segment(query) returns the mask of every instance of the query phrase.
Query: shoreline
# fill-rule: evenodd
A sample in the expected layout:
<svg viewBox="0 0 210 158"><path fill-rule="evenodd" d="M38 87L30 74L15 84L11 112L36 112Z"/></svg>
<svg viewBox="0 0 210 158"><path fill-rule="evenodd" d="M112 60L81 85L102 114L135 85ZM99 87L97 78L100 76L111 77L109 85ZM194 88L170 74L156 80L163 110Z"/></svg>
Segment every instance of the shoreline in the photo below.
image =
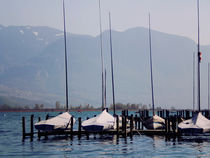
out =
<svg viewBox="0 0 210 158"><path fill-rule="evenodd" d="M9 110L0 110L0 112L63 112L67 110L64 109L13 109ZM73 109L68 111L79 111L77 112L82 111L99 111L102 109Z"/></svg>
<svg viewBox="0 0 210 158"><path fill-rule="evenodd" d="M9 110L0 110L0 112L63 112L67 110L64 109L13 109ZM72 110L68 110L71 111L77 112L90 111L101 111L101 109L70 109ZM138 109L129 109L129 111L138 111ZM117 111L121 111L124 109L117 109L119 110L115 110ZM111 108L109 111L113 111Z"/></svg>

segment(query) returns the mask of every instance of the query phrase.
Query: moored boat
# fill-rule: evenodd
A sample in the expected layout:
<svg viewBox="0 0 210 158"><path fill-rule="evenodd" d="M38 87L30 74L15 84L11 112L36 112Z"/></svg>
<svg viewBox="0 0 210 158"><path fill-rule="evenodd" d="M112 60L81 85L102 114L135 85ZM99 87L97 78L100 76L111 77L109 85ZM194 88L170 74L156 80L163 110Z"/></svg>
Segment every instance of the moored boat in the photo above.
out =
<svg viewBox="0 0 210 158"><path fill-rule="evenodd" d="M153 80L152 62L152 45L151 34L150 19L150 13L149 16L149 40L150 56L150 70L151 84L152 100L152 106L153 116L148 119L144 121L143 122L144 126L148 129L163 129L165 126L165 121L164 119L160 117L155 114L155 110L154 105L155 107L154 95Z"/></svg>
<svg viewBox="0 0 210 158"><path fill-rule="evenodd" d="M200 33L199 26L199 0L197 0L197 5L198 23L198 42L197 46L198 50L198 56L197 54L198 59L197 61L198 67L197 65L198 71L197 70L198 76L197 74L198 80L198 113L194 114L194 116L190 119L184 121L178 124L178 129L180 133L184 135L185 134L193 135L202 134L209 132L210 132L210 120L209 120L204 116L203 116L201 112L200 99L200 67L201 59L200 44L199 31Z"/></svg>
<svg viewBox="0 0 210 158"><path fill-rule="evenodd" d="M71 116L68 111L68 81L67 58L67 54L66 37L66 32L65 15L65 5L64 0L63 1L63 18L64 26L64 41L65 59L64 57L65 63L65 79L66 97L66 112L63 113L50 119L41 121L37 123L35 123L35 128L38 130L45 131L45 132L57 130L63 130L67 129L71 127ZM76 120L73 117L73 124L74 124Z"/></svg>
<svg viewBox="0 0 210 158"><path fill-rule="evenodd" d="M190 119L184 121L178 124L178 128L180 133L185 134L193 135L205 133L210 132L210 120L209 120L205 117L203 116L201 112L197 113Z"/></svg>
<svg viewBox="0 0 210 158"><path fill-rule="evenodd" d="M144 126L148 129L163 129L165 126L165 120L157 115L155 115L151 117L150 118L143 122Z"/></svg>
<svg viewBox="0 0 210 158"><path fill-rule="evenodd" d="M104 63L103 59L102 38L101 18L101 13L100 0L99 1L99 9L100 33L100 46L101 54L102 74L102 110L103 110L100 114L95 117L89 119L82 122L82 127L85 131L94 132L98 132L106 130L114 129L115 127L115 117L108 113L108 109L106 107L106 69L105 72L105 79L104 76L104 67L103 63ZM113 83L113 63L111 63L112 69L112 85ZM114 97L114 89L113 91L113 99ZM114 107L115 107L114 100L113 103ZM115 114L115 108L114 109L114 116ZM111 26L110 28L110 33L111 31ZM111 39L111 35L110 34L110 39ZM111 40L110 41L110 46L111 44ZM110 16L109 17L110 19ZM111 52L112 54L112 51Z"/></svg>
<svg viewBox="0 0 210 158"><path fill-rule="evenodd" d="M98 132L106 130L114 129L115 127L115 118L110 114L106 111L106 109L101 113L95 117L89 119L82 122L82 127L85 131L94 132Z"/></svg>
<svg viewBox="0 0 210 158"><path fill-rule="evenodd" d="M54 117L47 120L43 120L37 123L35 123L35 127L38 131L39 130L47 132L58 130L63 130L70 129L71 127L71 117L72 117L68 112L64 112L66 113L63 113L59 115ZM73 119L73 125L76 121L74 117Z"/></svg>

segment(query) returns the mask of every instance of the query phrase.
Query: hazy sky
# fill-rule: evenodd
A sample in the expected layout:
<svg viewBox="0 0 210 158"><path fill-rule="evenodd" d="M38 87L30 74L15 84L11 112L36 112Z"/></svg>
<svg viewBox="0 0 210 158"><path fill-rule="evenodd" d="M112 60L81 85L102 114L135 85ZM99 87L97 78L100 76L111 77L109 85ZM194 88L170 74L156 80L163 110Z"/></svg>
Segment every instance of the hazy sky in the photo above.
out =
<svg viewBox="0 0 210 158"><path fill-rule="evenodd" d="M105 31L108 27L108 12L111 11L113 29L121 31L125 30L129 28L142 26L147 28L148 22L148 12L151 11L151 18L152 28L159 31L174 34L185 36L197 41L197 10L196 8L197 0L101 0L102 18L102 26ZM48 26L60 29L63 29L62 16L62 0L0 0L0 24L5 25L21 25L44 26ZM99 34L98 0L65 0L66 4L67 31L72 33L96 35ZM200 10L201 44L210 44L210 22L209 18L210 6L210 0L200 0Z"/></svg>

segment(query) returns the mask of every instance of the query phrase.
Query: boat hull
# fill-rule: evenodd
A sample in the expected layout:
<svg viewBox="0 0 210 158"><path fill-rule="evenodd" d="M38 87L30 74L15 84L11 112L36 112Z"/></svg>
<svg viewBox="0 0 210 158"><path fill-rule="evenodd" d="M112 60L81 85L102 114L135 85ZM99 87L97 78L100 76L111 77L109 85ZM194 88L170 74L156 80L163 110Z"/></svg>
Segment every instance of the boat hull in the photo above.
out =
<svg viewBox="0 0 210 158"><path fill-rule="evenodd" d="M37 130L46 131L53 131L54 130L54 126L52 125L41 124L39 125L35 125L35 127Z"/></svg>
<svg viewBox="0 0 210 158"><path fill-rule="evenodd" d="M159 122L154 122L147 124L145 122L144 126L148 129L164 129L165 127L165 125Z"/></svg>
<svg viewBox="0 0 210 158"><path fill-rule="evenodd" d="M183 128L178 128L179 133L181 133L185 135L195 135L199 134L204 133L204 130L201 128L187 128L181 129Z"/></svg>
<svg viewBox="0 0 210 158"><path fill-rule="evenodd" d="M48 131L49 132L54 131L57 130L55 131L62 130L70 129L71 126L69 125L58 126L47 124L41 124L39 125L35 125L35 127L37 130L46 131L47 132Z"/></svg>
<svg viewBox="0 0 210 158"><path fill-rule="evenodd" d="M84 126L82 127L85 131L90 132L98 132L103 131L104 127L105 126L97 125L91 125L87 126Z"/></svg>

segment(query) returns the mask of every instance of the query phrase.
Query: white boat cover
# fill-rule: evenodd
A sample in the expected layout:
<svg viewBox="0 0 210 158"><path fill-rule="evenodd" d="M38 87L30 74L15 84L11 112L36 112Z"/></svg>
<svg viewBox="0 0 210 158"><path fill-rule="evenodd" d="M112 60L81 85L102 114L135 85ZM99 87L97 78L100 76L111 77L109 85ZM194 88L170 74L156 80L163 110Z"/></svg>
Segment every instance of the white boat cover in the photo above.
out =
<svg viewBox="0 0 210 158"><path fill-rule="evenodd" d="M155 115L153 116L147 120L143 123L146 128L149 129L163 129L165 126L165 120L157 115Z"/></svg>
<svg viewBox="0 0 210 158"><path fill-rule="evenodd" d="M89 119L82 122L82 126L84 130L89 131L100 131L107 130L115 128L115 118L110 114L105 110L107 109L103 110L103 112L95 117Z"/></svg>
<svg viewBox="0 0 210 158"><path fill-rule="evenodd" d="M193 118L184 121L178 124L179 131L182 133L194 134L195 133L203 133L210 132L210 120L209 120L201 114L201 112L200 112L196 114L192 117Z"/></svg>
<svg viewBox="0 0 210 158"><path fill-rule="evenodd" d="M65 112L59 115L54 117L47 120L44 120L37 123L35 123L35 127L37 130L48 131L58 130L58 129L60 130L67 129L71 127L71 118L72 116L67 112ZM75 118L73 118L73 123L75 123Z"/></svg>

